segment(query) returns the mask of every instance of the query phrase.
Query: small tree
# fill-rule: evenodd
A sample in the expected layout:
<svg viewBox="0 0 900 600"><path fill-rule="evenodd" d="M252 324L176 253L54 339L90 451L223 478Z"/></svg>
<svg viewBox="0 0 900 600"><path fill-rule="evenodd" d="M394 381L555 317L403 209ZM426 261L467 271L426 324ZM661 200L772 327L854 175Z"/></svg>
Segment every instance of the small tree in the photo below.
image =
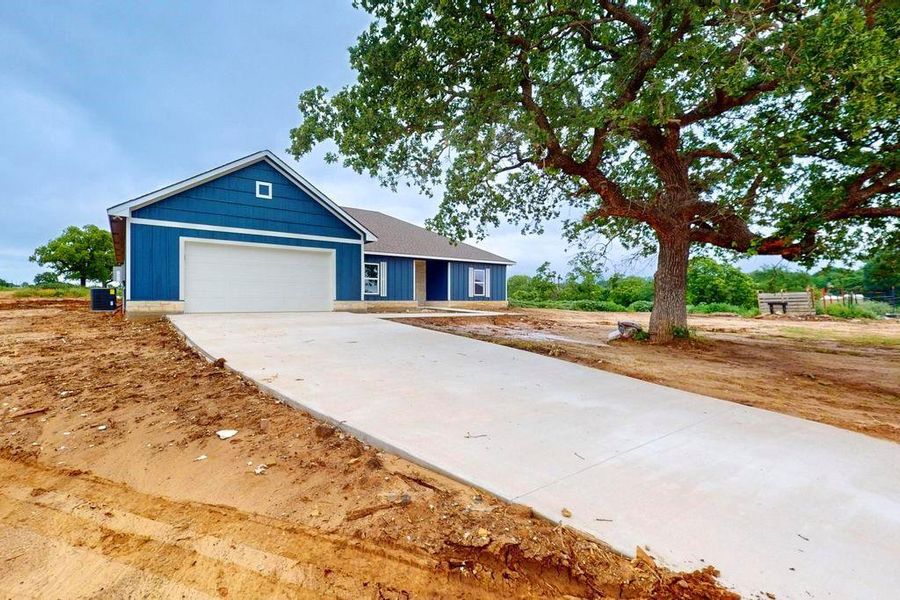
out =
<svg viewBox="0 0 900 600"><path fill-rule="evenodd" d="M667 341L686 324L686 273L692 246L712 246L739 253L777 255L792 260L838 258L885 243L900 209L892 195L900 191L900 112L896 84L900 69L900 11L896 2L831 0L697 2L693 0L502 0L491 1L356 0L374 18L349 53L358 81L330 97L322 86L300 94L301 124L291 132L291 151L297 158L330 138L349 167L378 176L389 186L411 180L427 193L445 190L440 212L429 224L457 239L481 234L504 217L537 232L543 220L569 213L584 215L572 232L596 232L658 256L650 331L655 341Z"/></svg>
<svg viewBox="0 0 900 600"><path fill-rule="evenodd" d="M112 237L109 232L94 225L87 225L80 228L76 226L68 226L61 235L36 249L30 260L42 266L49 266L55 273L64 278L79 280L83 288L89 279L106 284L111 280L111 274L115 259Z"/></svg>
<svg viewBox="0 0 900 600"><path fill-rule="evenodd" d="M60 282L57 273L53 272L43 272L36 274L33 280L33 284L38 287L59 284Z"/></svg>
<svg viewBox="0 0 900 600"><path fill-rule="evenodd" d="M690 262L687 273L687 301L692 304L721 302L738 306L747 307L756 305L755 283L751 277L732 265L722 264L708 257L694 257Z"/></svg>

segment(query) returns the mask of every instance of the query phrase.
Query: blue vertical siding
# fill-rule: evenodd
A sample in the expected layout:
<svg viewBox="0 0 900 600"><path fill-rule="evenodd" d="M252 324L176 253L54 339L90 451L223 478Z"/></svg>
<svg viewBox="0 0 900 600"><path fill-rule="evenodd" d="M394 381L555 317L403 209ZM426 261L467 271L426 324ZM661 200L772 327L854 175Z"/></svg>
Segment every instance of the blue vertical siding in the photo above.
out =
<svg viewBox="0 0 900 600"><path fill-rule="evenodd" d="M426 261L426 301L446 301L448 298L448 261L434 260L430 259Z"/></svg>
<svg viewBox="0 0 900 600"><path fill-rule="evenodd" d="M268 163L261 161L134 211L132 217L230 227L245 228L352 239L361 239L361 234L349 226ZM256 180L272 183L272 199L256 198Z"/></svg>
<svg viewBox="0 0 900 600"><path fill-rule="evenodd" d="M332 242L219 232L132 224L131 229L131 272L128 276L131 300L179 300L180 264L179 250L181 237L239 241L316 248L335 248L336 284L336 300L360 300L361 273L360 254L362 250L360 244Z"/></svg>
<svg viewBox="0 0 900 600"><path fill-rule="evenodd" d="M410 301L414 299L414 259L408 258L385 256L366 253L364 262L379 263L383 262L387 263L387 294L383 296L366 294L365 299L371 301Z"/></svg>
<svg viewBox="0 0 900 600"><path fill-rule="evenodd" d="M450 262L451 278L451 300L460 301L501 301L506 300L506 265L460 262ZM470 267L490 269L491 297L473 296L468 296L468 271Z"/></svg>

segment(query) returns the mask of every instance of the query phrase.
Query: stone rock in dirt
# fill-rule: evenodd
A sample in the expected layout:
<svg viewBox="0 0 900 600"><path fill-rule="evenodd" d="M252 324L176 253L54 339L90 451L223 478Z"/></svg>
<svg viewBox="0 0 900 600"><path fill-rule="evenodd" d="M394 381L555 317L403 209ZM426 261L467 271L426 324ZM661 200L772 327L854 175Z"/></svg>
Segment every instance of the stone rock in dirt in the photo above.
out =
<svg viewBox="0 0 900 600"><path fill-rule="evenodd" d="M50 409L47 407L42 407L38 408L28 409L21 410L12 414L10 418L15 418L27 416L37 414L41 414L46 412Z"/></svg>
<svg viewBox="0 0 900 600"><path fill-rule="evenodd" d="M254 469L254 473L257 475L263 475L265 474L268 467L266 464L260 464Z"/></svg>
<svg viewBox="0 0 900 600"><path fill-rule="evenodd" d="M269 431L270 425L270 420L267 418L262 418L259 422L259 428L262 433L266 433Z"/></svg>
<svg viewBox="0 0 900 600"><path fill-rule="evenodd" d="M213 363L213 366L217 368L223 368L226 362L226 360L225 359L220 357L221 358L217 358Z"/></svg>
<svg viewBox="0 0 900 600"><path fill-rule="evenodd" d="M327 424L321 423L316 426L314 432L316 436L320 439L324 439L334 434L335 431L334 428Z"/></svg>
<svg viewBox="0 0 900 600"><path fill-rule="evenodd" d="M403 492L383 492L378 494L380 498L381 498L386 502L397 505L405 506L411 503L411 497L409 493Z"/></svg>
<svg viewBox="0 0 900 600"><path fill-rule="evenodd" d="M563 507L561 511L562 516L566 518L570 518L572 515L571 511L567 508Z"/></svg>
<svg viewBox="0 0 900 600"><path fill-rule="evenodd" d="M607 341L609 342L618 339L632 339L637 333L642 331L642 326L636 322L630 321L619 321L617 324L617 329L610 332L607 336Z"/></svg>
<svg viewBox="0 0 900 600"><path fill-rule="evenodd" d="M521 504L513 504L508 505L506 509L506 513L513 516L518 516L526 518L533 518L533 511L531 507Z"/></svg>
<svg viewBox="0 0 900 600"><path fill-rule="evenodd" d="M237 430L229 429L222 430L216 431L216 435L222 440L226 440L236 435L238 432Z"/></svg>
<svg viewBox="0 0 900 600"><path fill-rule="evenodd" d="M635 561L642 562L651 567L656 567L655 559L641 547L637 545L635 553Z"/></svg>
<svg viewBox="0 0 900 600"><path fill-rule="evenodd" d="M194 461L203 461L207 459L208 457L205 455L201 455L194 459Z"/></svg>

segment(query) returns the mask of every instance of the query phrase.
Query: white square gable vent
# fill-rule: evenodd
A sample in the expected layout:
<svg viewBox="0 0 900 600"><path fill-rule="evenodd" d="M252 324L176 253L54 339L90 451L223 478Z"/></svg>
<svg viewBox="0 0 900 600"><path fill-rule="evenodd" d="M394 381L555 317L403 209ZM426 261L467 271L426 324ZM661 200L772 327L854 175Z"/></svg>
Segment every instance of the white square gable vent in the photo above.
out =
<svg viewBox="0 0 900 600"><path fill-rule="evenodd" d="M256 197L263 199L272 199L272 183L260 181L256 181Z"/></svg>

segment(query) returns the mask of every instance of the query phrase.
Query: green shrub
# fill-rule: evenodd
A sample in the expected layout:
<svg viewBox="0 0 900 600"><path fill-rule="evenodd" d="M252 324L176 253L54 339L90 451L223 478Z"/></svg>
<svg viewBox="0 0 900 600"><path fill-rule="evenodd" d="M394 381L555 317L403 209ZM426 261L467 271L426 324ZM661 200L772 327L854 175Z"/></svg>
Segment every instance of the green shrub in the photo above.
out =
<svg viewBox="0 0 900 600"><path fill-rule="evenodd" d="M650 338L650 333L642 329L637 331L633 334L632 339L636 341L648 341Z"/></svg>
<svg viewBox="0 0 900 600"><path fill-rule="evenodd" d="M868 300L866 300L858 304L858 306L873 313L878 316L883 316L889 313L897 312L890 304L883 302Z"/></svg>
<svg viewBox="0 0 900 600"><path fill-rule="evenodd" d="M691 337L691 332L689 328L685 327L681 327L675 326L677 327L673 327L672 333L674 338L681 339L686 339Z"/></svg>
<svg viewBox="0 0 900 600"><path fill-rule="evenodd" d="M627 306L632 303L638 301L652 301L653 297L653 283L646 279L636 276L629 276L613 275L607 282L608 290L607 299L623 306Z"/></svg>
<svg viewBox="0 0 900 600"><path fill-rule="evenodd" d="M633 302L627 306L628 312L650 312L653 306L653 302L646 300L640 300Z"/></svg>
<svg viewBox="0 0 900 600"><path fill-rule="evenodd" d="M528 308L543 308L563 310L570 310L594 312L625 312L626 308L619 304L608 301L586 300L562 301L531 301L516 299L510 299L509 303L511 307Z"/></svg>
<svg viewBox="0 0 900 600"><path fill-rule="evenodd" d="M582 301L577 301L573 303L573 309L577 310L597 312L624 312L627 310L625 306L612 301L602 301L584 300Z"/></svg>
<svg viewBox="0 0 900 600"><path fill-rule="evenodd" d="M720 302L713 303L701 303L693 305L688 305L688 312L692 314L732 313L745 317L757 316L759 313L757 308L747 308L731 304Z"/></svg>
<svg viewBox="0 0 900 600"><path fill-rule="evenodd" d="M828 304L816 311L821 314L825 314L833 317L850 319L854 318L869 319L875 319L878 315L874 312L861 304Z"/></svg>

